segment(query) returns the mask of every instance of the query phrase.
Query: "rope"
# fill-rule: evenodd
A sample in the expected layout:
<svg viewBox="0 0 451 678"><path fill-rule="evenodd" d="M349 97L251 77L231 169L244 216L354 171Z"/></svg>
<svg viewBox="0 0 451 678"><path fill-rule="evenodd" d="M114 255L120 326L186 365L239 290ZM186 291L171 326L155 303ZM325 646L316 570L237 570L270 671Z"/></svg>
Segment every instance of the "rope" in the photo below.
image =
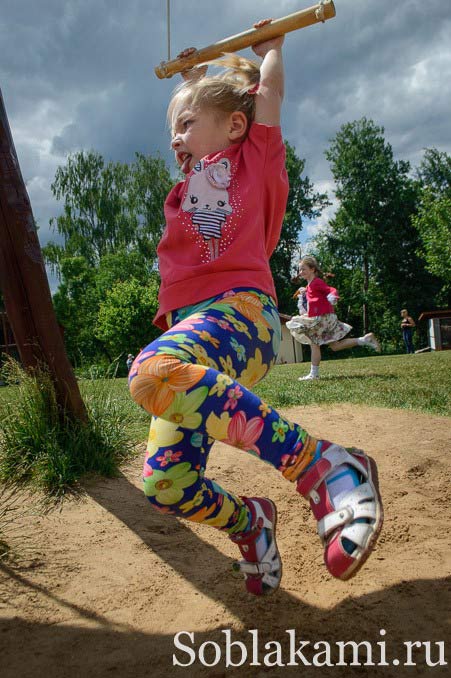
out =
<svg viewBox="0 0 451 678"><path fill-rule="evenodd" d="M169 62L171 58L171 54L170 33L170 0L167 0L167 44L168 56L168 60Z"/></svg>
<svg viewBox="0 0 451 678"><path fill-rule="evenodd" d="M319 5L315 12L315 15L317 19L322 21L322 23L325 23L325 14L324 9L325 1L329 2L329 0L320 0Z"/></svg>

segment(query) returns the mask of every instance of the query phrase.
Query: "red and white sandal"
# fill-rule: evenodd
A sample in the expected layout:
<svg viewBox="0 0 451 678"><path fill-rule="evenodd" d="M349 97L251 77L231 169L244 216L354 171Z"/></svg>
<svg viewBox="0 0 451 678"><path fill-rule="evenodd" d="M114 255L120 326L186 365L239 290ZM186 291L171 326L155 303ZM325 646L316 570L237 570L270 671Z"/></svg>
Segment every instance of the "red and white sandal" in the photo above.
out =
<svg viewBox="0 0 451 678"><path fill-rule="evenodd" d="M246 589L254 595L267 595L273 593L279 586L282 575L282 566L275 536L277 513L275 505L271 500L264 498L255 498L241 497L251 511L251 529L247 532L230 535L230 539L238 546L244 559L234 564L234 571L244 573ZM257 557L256 543L263 530L266 532L267 547L266 551L261 558Z"/></svg>
<svg viewBox="0 0 451 678"><path fill-rule="evenodd" d="M317 522L317 531L325 548L324 561L328 570L333 576L342 580L348 580L357 573L372 551L383 525L383 509L378 484L377 468L375 461L360 450L348 451L344 448L326 441L322 441L321 457L297 480L297 491L310 501L310 505ZM335 506L331 499L326 482L336 467L346 463L356 470L362 483L341 497Z"/></svg>

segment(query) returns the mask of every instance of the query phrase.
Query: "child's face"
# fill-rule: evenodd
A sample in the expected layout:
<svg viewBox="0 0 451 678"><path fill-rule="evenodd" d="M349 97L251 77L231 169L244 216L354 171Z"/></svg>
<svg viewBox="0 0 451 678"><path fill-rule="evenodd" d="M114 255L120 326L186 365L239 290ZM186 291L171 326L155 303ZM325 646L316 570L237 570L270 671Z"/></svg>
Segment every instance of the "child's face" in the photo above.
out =
<svg viewBox="0 0 451 678"><path fill-rule="evenodd" d="M172 119L172 137L171 146L175 153L175 159L184 174L188 174L199 161L207 155L223 150L231 145L229 134L230 129L228 116L219 114L216 110L205 108L206 109L195 108L182 101L175 107Z"/></svg>
<svg viewBox="0 0 451 678"><path fill-rule="evenodd" d="M315 273L315 269L307 264L301 261L299 265L299 276L304 279L309 281L313 278Z"/></svg>

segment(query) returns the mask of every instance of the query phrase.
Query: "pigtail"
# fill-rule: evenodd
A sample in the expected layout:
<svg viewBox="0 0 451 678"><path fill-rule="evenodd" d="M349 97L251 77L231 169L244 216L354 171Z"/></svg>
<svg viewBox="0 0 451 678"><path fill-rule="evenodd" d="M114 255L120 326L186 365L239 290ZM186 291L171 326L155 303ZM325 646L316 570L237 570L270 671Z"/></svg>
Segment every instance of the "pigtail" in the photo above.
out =
<svg viewBox="0 0 451 678"><path fill-rule="evenodd" d="M221 67L226 69L224 73L218 77L222 80L229 83L237 89L240 94L253 94L257 91L260 80L260 67L258 63L232 53L225 53L220 59L214 60L209 64Z"/></svg>
<svg viewBox="0 0 451 678"><path fill-rule="evenodd" d="M249 123L248 130L255 116L255 95L258 90L260 79L260 68L258 63L235 54L226 53L220 58L197 66L201 70L206 66L217 66L225 70L221 73L212 75L202 75L198 78L185 80L176 87L168 108L168 124L171 125L174 108L181 97L191 105L210 106L226 113L238 110L244 112Z"/></svg>

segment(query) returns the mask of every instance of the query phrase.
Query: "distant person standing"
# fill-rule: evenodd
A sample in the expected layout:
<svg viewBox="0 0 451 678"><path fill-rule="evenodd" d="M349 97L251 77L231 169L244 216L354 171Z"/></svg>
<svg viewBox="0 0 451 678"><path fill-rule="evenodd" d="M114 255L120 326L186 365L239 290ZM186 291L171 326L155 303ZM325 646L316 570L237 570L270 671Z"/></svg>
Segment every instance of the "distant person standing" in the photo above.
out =
<svg viewBox="0 0 451 678"><path fill-rule="evenodd" d="M132 354L128 354L126 362L128 373L130 370L134 360L134 356Z"/></svg>
<svg viewBox="0 0 451 678"><path fill-rule="evenodd" d="M413 329L416 325L412 317L408 315L408 309L402 309L401 312L402 321L401 322L401 326L402 332L407 354L414 354L413 340L412 342Z"/></svg>

